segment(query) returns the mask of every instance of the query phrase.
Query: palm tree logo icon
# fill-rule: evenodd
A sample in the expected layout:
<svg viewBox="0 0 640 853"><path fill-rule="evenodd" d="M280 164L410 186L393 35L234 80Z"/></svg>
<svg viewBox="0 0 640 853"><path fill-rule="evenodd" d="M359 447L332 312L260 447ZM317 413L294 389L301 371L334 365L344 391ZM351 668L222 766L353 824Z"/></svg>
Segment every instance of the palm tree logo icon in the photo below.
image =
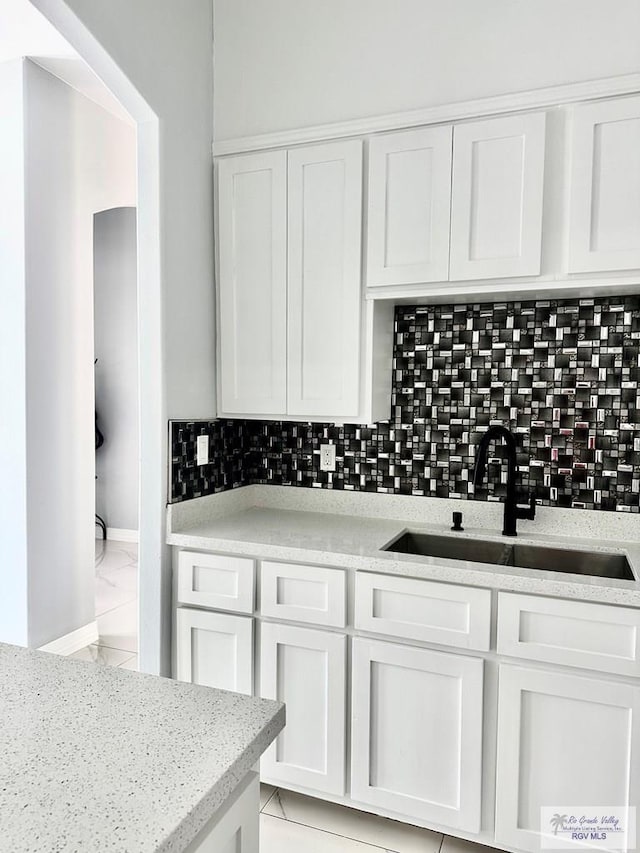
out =
<svg viewBox="0 0 640 853"><path fill-rule="evenodd" d="M564 829L564 823L568 817L566 814L561 815L557 813L550 819L550 823L554 829L554 835L558 834L559 829Z"/></svg>

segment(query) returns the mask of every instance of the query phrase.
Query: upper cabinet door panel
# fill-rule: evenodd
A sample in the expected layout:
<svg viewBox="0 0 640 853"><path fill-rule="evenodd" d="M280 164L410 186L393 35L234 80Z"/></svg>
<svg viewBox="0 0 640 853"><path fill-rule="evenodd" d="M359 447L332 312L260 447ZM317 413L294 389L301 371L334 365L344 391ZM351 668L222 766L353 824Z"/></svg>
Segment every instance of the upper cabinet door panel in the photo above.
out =
<svg viewBox="0 0 640 853"><path fill-rule="evenodd" d="M359 377L361 290L362 149L362 141L347 141L289 151L288 302L288 414L302 417L357 416L359 409Z"/></svg>
<svg viewBox="0 0 640 853"><path fill-rule="evenodd" d="M454 129L452 208L451 219L450 280L483 279L538 275L540 271L546 114L539 114L517 115L458 125Z"/></svg>
<svg viewBox="0 0 640 853"><path fill-rule="evenodd" d="M218 164L219 302L220 317L221 405L223 413L284 414L286 409L286 276L287 154L283 150L269 153L223 159Z"/></svg>
<svg viewBox="0 0 640 853"><path fill-rule="evenodd" d="M640 96L612 101L597 102L576 107L573 111L570 226L569 237L569 272L586 272L640 268Z"/></svg>
<svg viewBox="0 0 640 853"><path fill-rule="evenodd" d="M375 286L416 283L448 280L451 183L452 126L441 126L375 137L371 140L369 152L368 238L367 245L367 286Z"/></svg>

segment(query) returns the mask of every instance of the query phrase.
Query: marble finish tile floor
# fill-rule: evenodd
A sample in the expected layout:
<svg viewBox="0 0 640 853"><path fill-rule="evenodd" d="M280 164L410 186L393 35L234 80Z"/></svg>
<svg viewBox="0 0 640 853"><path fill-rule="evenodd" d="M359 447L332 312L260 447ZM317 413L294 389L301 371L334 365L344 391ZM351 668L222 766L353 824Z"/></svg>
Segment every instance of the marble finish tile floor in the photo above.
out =
<svg viewBox="0 0 640 853"><path fill-rule="evenodd" d="M134 543L111 540L96 540L96 568L95 609L99 635L98 643L84 648L70 656L74 658L138 671L138 545Z"/></svg>
<svg viewBox="0 0 640 853"><path fill-rule="evenodd" d="M261 788L261 806L260 829L261 853L298 853L301 849L308 853L496 853L491 848L377 816L263 784Z"/></svg>

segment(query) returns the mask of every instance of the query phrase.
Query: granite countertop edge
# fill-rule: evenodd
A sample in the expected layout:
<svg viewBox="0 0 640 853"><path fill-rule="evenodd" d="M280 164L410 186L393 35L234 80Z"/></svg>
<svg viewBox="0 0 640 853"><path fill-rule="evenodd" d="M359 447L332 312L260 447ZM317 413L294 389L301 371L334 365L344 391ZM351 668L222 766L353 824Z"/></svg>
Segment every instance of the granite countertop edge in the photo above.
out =
<svg viewBox="0 0 640 853"><path fill-rule="evenodd" d="M265 750L264 741L269 746L285 726L285 707L282 706L271 723L265 726L262 730L228 770L194 806L192 810L185 818L158 846L156 853L180 853L195 840L201 831L216 814L236 788L257 763Z"/></svg>
<svg viewBox="0 0 640 853"><path fill-rule="evenodd" d="M3 817L0 851L49 851L53 838L56 850L107 850L146 853L178 853L186 849L213 818L285 725L285 708L282 703L77 660L42 651L0 643L0 679L3 701L3 726L0 732L0 750L6 758L0 770L0 811ZM97 801L91 824L87 824L86 816Z"/></svg>

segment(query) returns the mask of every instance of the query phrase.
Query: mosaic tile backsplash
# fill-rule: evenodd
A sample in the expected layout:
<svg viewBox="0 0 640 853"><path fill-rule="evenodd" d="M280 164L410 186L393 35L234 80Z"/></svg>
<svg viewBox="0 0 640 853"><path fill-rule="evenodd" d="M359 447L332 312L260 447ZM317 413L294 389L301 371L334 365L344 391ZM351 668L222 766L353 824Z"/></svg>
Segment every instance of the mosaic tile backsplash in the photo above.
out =
<svg viewBox="0 0 640 853"><path fill-rule="evenodd" d="M459 498L500 499L506 492L506 467L503 448L496 444L483 488L475 493L472 484L476 445L489 424L500 423L513 430L518 440L519 487L523 495L532 492L545 505L638 512L640 507L640 297L627 297L466 305L400 306L396 308L391 419L370 426L240 420L205 422L174 421L171 425L171 502L175 502L247 484L260 483ZM208 432L213 463L199 468L195 464L195 436ZM319 470L320 443L336 443L337 471L328 474Z"/></svg>

